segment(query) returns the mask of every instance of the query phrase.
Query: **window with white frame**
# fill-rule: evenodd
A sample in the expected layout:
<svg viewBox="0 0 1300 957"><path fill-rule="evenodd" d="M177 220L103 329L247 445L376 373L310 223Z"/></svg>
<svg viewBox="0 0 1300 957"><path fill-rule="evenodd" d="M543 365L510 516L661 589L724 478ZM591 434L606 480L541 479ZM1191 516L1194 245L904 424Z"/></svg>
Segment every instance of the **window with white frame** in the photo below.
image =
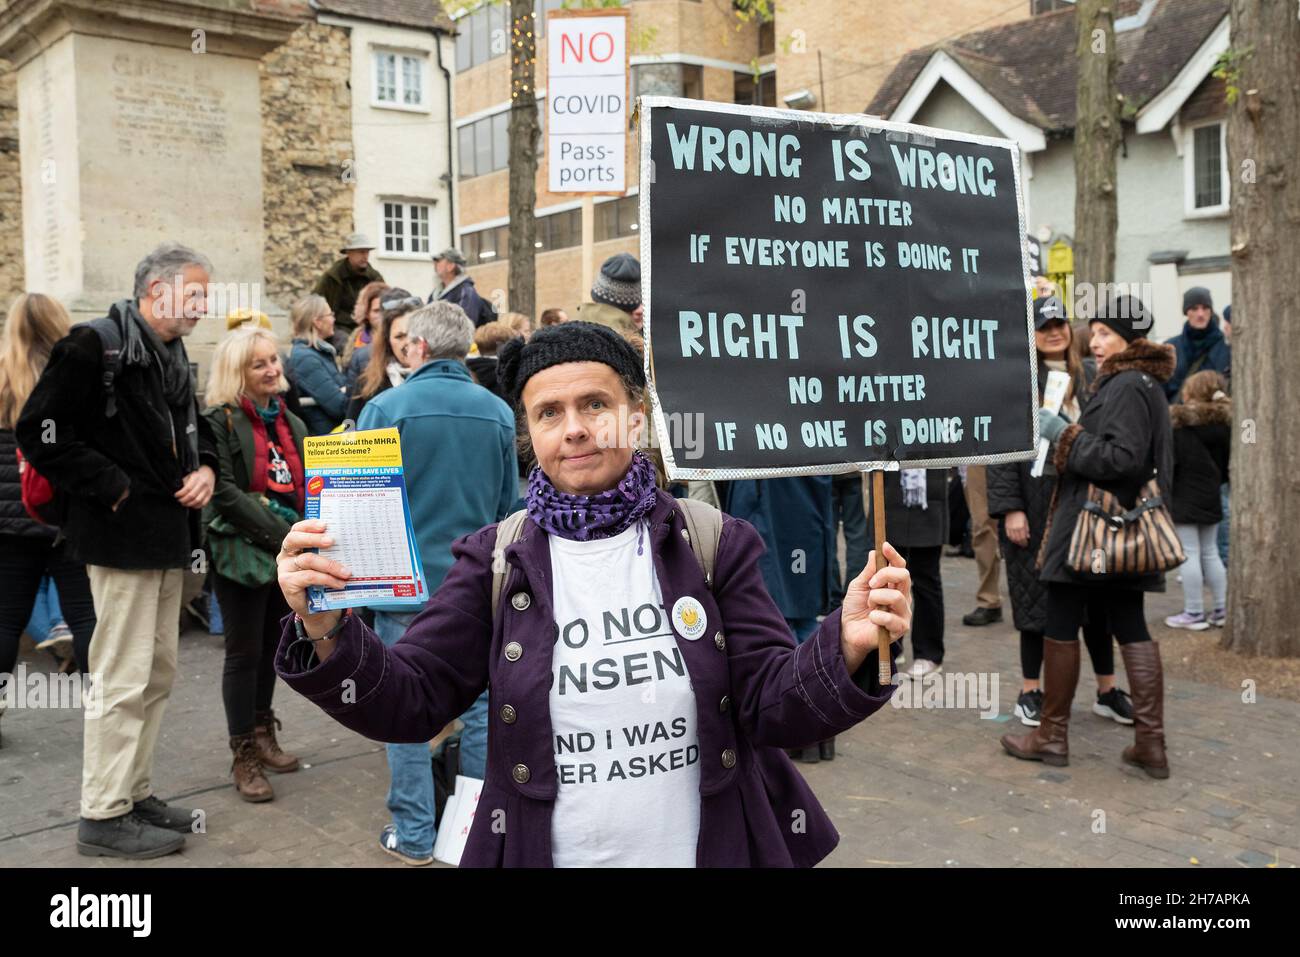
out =
<svg viewBox="0 0 1300 957"><path fill-rule="evenodd" d="M1218 121L1187 129L1184 148L1186 211L1189 216L1215 215L1229 212L1229 182L1224 122Z"/></svg>
<svg viewBox="0 0 1300 957"><path fill-rule="evenodd" d="M385 254L415 256L427 255L430 251L429 234L430 204L426 203L397 201L382 202L382 249Z"/></svg>
<svg viewBox="0 0 1300 957"><path fill-rule="evenodd" d="M378 105L412 108L421 108L425 107L424 88L424 66L426 58L423 54L405 53L393 51L377 50L373 52L374 74L374 89L373 102Z"/></svg>

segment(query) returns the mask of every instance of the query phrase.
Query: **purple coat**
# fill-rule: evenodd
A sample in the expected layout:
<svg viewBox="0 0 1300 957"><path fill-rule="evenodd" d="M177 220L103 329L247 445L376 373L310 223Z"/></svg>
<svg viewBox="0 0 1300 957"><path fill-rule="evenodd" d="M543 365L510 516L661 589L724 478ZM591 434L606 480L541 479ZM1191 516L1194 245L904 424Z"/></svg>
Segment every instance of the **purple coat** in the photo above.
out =
<svg viewBox="0 0 1300 957"><path fill-rule="evenodd" d="M295 635L289 618L275 661L281 678L342 724L376 741L417 743L429 740L490 688L487 774L461 866L551 867L551 812L558 788L549 711L553 645L558 633L553 614L550 552L546 534L529 519L520 540L504 550L509 569L495 630L490 605L496 525L488 526L453 543L455 563L443 583L397 644L388 649L356 616L350 616L329 659L321 665L305 641L290 651ZM841 654L838 609L798 648L764 585L758 563L764 545L751 525L725 517L710 592L673 499L662 491L650 517L649 539L665 608L690 595L702 602L710 627L698 641L675 635L696 695L701 762L698 866L813 866L838 844L838 832L782 748L802 747L847 730L887 702L894 688L879 687L875 651L851 677ZM503 649L515 642L523 652L510 660Z"/></svg>

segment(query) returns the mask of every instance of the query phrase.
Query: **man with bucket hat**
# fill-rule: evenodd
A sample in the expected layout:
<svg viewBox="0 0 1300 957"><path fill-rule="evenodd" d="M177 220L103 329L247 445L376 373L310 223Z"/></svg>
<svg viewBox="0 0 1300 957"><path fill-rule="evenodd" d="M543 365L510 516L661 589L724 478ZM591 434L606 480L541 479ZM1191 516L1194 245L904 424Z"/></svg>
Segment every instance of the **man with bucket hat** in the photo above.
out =
<svg viewBox="0 0 1300 957"><path fill-rule="evenodd" d="M348 234L339 251L344 257L335 262L319 277L312 292L325 298L335 316L335 331L330 340L340 356L356 325L353 312L359 292L370 282L383 280L382 274L368 264L370 251L376 247L363 233Z"/></svg>

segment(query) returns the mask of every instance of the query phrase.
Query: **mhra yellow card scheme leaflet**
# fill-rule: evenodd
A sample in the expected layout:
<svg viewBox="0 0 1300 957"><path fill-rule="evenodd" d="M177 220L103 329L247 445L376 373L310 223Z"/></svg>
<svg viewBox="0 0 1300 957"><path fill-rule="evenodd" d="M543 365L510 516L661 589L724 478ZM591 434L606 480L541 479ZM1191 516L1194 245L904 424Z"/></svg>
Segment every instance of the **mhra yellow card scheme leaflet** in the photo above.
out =
<svg viewBox="0 0 1300 957"><path fill-rule="evenodd" d="M304 466L307 483L305 518L322 520L335 544L318 552L347 566L353 574L343 589L308 588L308 605L311 612L359 606L420 607L428 600L428 592L412 522L402 463L399 431L393 428L362 431L348 431L305 439Z"/></svg>

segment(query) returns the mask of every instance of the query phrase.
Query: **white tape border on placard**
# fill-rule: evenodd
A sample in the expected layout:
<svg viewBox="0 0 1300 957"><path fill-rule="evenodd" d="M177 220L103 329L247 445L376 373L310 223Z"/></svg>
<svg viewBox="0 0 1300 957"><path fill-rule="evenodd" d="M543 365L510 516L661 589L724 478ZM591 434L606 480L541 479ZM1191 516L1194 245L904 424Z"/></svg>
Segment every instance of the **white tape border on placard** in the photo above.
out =
<svg viewBox="0 0 1300 957"><path fill-rule="evenodd" d="M894 460L788 467L716 469L679 467L674 460L670 441L658 443L669 479L731 480L814 475L879 470L894 471L902 468L935 468L974 464L999 464L1031 460L1037 455L1037 438L1040 432L1036 349L1029 269L1019 147L1014 140L872 118L862 114L829 114L771 107L745 106L668 96L645 96L637 98L632 114L639 117L640 152L639 207L642 297L645 319L642 332L645 346L644 365L655 428L659 437L670 436L651 370L652 344L651 303L652 276L650 210L651 193L655 185L652 174L650 109L661 106L734 115L751 115L816 126L893 131L930 137L940 132L944 139L965 141L1009 150L1014 177L1026 310L1026 323L1030 362L1030 386L1034 440L1030 449L989 455L917 460Z"/></svg>

